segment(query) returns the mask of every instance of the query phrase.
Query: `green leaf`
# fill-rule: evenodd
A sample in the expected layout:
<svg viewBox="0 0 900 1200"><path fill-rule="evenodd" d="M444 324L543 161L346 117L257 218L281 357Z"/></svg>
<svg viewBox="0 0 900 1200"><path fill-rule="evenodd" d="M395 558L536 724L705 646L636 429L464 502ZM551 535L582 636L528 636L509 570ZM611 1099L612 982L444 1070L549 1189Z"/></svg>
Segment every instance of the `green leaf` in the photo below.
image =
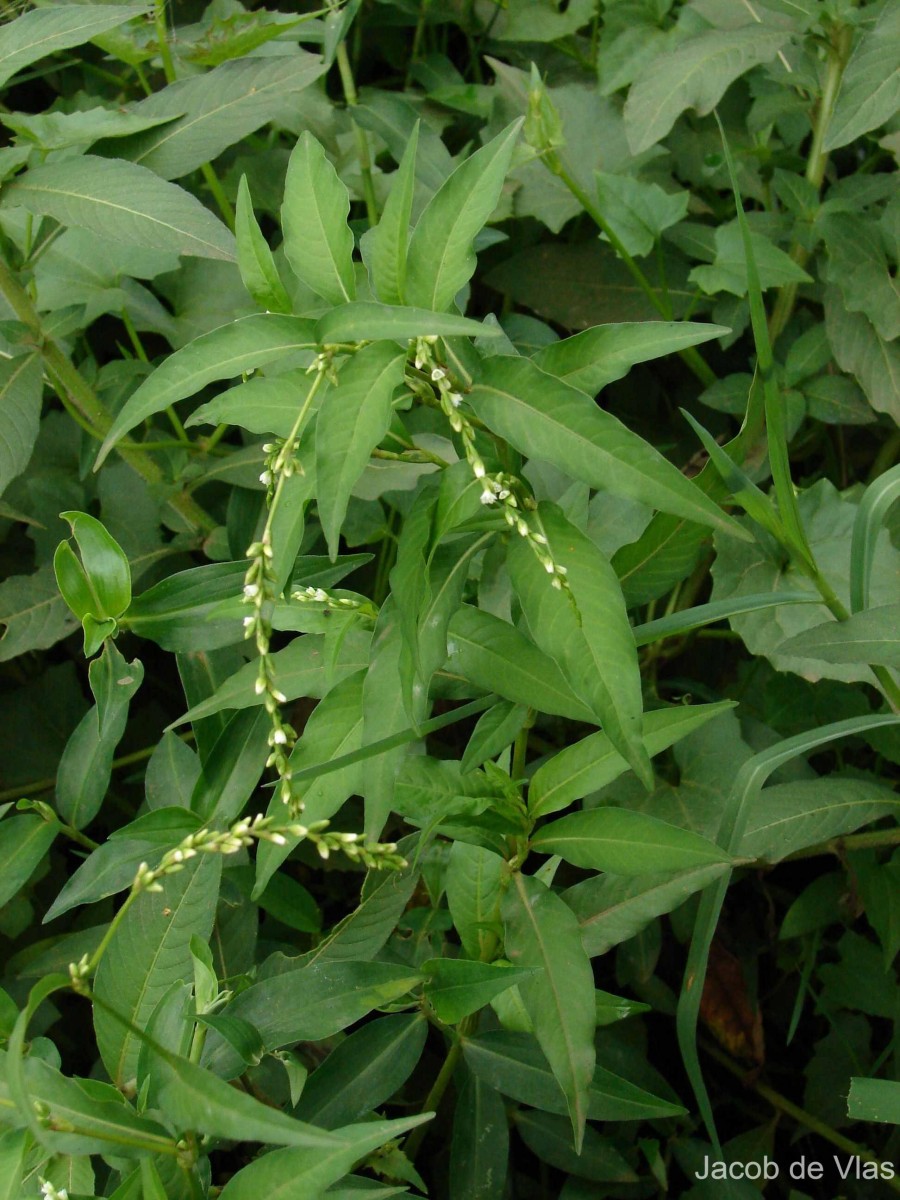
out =
<svg viewBox="0 0 900 1200"><path fill-rule="evenodd" d="M657 872L675 871L729 861L731 856L700 835L641 813L618 808L605 807L571 814L541 828L531 839L531 848L545 854L557 854L575 865L626 876Z"/></svg>
<svg viewBox="0 0 900 1200"><path fill-rule="evenodd" d="M505 869L505 859L486 848L455 840L451 846L445 882L448 904L454 925L464 949L471 959L488 961L496 945L499 928L499 904L501 896L501 883Z"/></svg>
<svg viewBox="0 0 900 1200"><path fill-rule="evenodd" d="M687 214L689 195L687 191L667 193L657 184L644 182L627 175L618 175L598 170L595 174L598 197L598 210L630 255L639 257L650 254L664 230L681 221Z"/></svg>
<svg viewBox="0 0 900 1200"><path fill-rule="evenodd" d="M628 761L616 750L606 732L598 732L566 747L540 766L531 778L528 796L529 811L534 818L549 815L604 787L629 769ZM733 705L729 700L713 704L652 710L644 714L643 742L648 757L654 757Z"/></svg>
<svg viewBox="0 0 900 1200"><path fill-rule="evenodd" d="M316 424L316 467L318 512L332 561L337 558L341 530L353 488L368 462L371 452L381 441L390 427L394 391L402 383L406 354L391 342L381 341L362 348L340 369L337 386L330 391L320 408Z"/></svg>
<svg viewBox="0 0 900 1200"><path fill-rule="evenodd" d="M281 212L285 254L297 278L331 305L338 305L355 299L355 276L352 258L353 236L347 224L349 194L319 142L305 130L291 154L285 186L284 201Z"/></svg>
<svg viewBox="0 0 900 1200"><path fill-rule="evenodd" d="M289 761L293 773L329 758L334 759L361 747L363 731L363 692L365 672L359 671L343 679L332 688L316 707L307 722ZM303 820L309 824L331 818L351 795L361 792L363 785L363 767L355 764L324 774L319 778L294 784L293 797L303 805ZM258 850L256 895L264 889L272 874L300 840L288 836L284 846L266 842ZM283 812L283 803L274 792L268 809L269 815Z"/></svg>
<svg viewBox="0 0 900 1200"><path fill-rule="evenodd" d="M826 290L825 301L826 328L836 364L855 377L873 409L890 415L895 422L900 422L900 347L881 338L871 323L864 315L847 311L836 288L832 286Z"/></svg>
<svg viewBox="0 0 900 1200"><path fill-rule="evenodd" d="M38 10L30 11L7 23L0 32L0 86L25 67L59 50L77 46L133 18L142 16L146 9L140 5L81 5L74 7L67 5L48 5Z"/></svg>
<svg viewBox="0 0 900 1200"><path fill-rule="evenodd" d="M112 1085L94 1080L66 1077L52 1065L32 1055L23 1062L23 1083L30 1100L44 1104L49 1108L47 1131L41 1135L41 1143L54 1152L71 1154L116 1153L126 1158L140 1157L149 1152L171 1152L174 1142L161 1125L136 1114Z"/></svg>
<svg viewBox="0 0 900 1200"><path fill-rule="evenodd" d="M711 602L674 613L634 627L635 642L639 647L731 617L779 607L780 605L817 603L811 593L777 591L755 595L744 595L732 599Z"/></svg>
<svg viewBox="0 0 900 1200"><path fill-rule="evenodd" d="M635 364L655 359L728 334L727 328L719 325L692 322L648 321L602 324L545 346L533 355L533 360L541 369L583 392L594 395L608 384L624 377Z"/></svg>
<svg viewBox="0 0 900 1200"><path fill-rule="evenodd" d="M256 434L274 434L286 438L295 427L298 415L314 382L314 377L301 368L273 376L252 378L229 389L198 408L185 422L186 427L202 424L235 424ZM310 400L305 418L297 431L298 435L308 428L330 390L327 381L320 385L315 396Z"/></svg>
<svg viewBox="0 0 900 1200"><path fill-rule="evenodd" d="M0 908L7 904L27 882L52 845L58 831L58 824L54 821L49 822L35 814L12 815L0 821L0 868L2 875L0 886Z"/></svg>
<svg viewBox="0 0 900 1200"><path fill-rule="evenodd" d="M176 402L195 394L209 383L255 370L299 350L314 347L314 323L306 319L277 314L259 314L237 319L201 336L172 354L131 396L115 420L100 451L96 466L100 466L114 444L138 424Z"/></svg>
<svg viewBox="0 0 900 1200"><path fill-rule="evenodd" d="M118 156L150 168L156 175L169 180L178 178L217 158L223 151L281 115L286 104L323 74L325 69L319 57L295 49L293 54L281 56L254 56L223 63L212 70L177 81L131 106L130 111L140 117L171 118L166 125L137 135L109 149Z"/></svg>
<svg viewBox="0 0 900 1200"><path fill-rule="evenodd" d="M53 645L70 633L77 624L59 591L52 564L47 564L32 575L13 576L0 583L0 624L5 627L0 643L0 661L7 661L29 650L43 649Z"/></svg>
<svg viewBox="0 0 900 1200"><path fill-rule="evenodd" d="M506 1193L509 1147L509 1132L505 1106L499 1093L470 1072L460 1092L454 1114L449 1175L450 1200L503 1200Z"/></svg>
<svg viewBox="0 0 900 1200"><path fill-rule="evenodd" d="M805 631L783 643L778 652L805 657L814 657L831 663L872 664L900 668L900 602L857 612L844 621L828 620Z"/></svg>
<svg viewBox="0 0 900 1200"><path fill-rule="evenodd" d="M749 288L747 261L741 230L737 220L718 227L715 232L716 257L713 264L695 267L688 278L709 294L726 291L740 297L747 295ZM750 236L762 290L785 286L792 283L812 282L811 278L788 254L777 248L763 233L753 232Z"/></svg>
<svg viewBox="0 0 900 1200"><path fill-rule="evenodd" d="M323 636L311 634L296 638L286 647L272 655L277 685L290 701L307 696L320 699L343 679L367 666L370 635L361 630L351 630L342 641L341 648L334 662L327 661ZM172 726L202 719L227 709L243 709L261 704L261 699L254 689L259 667L254 661L246 664L224 681L209 698L194 706L175 722Z"/></svg>
<svg viewBox="0 0 900 1200"><path fill-rule="evenodd" d="M185 809L190 808L191 795L200 773L200 763L196 752L174 733L166 731L156 747L148 763L145 778L145 790L148 810L155 811L173 804Z"/></svg>
<svg viewBox="0 0 900 1200"><path fill-rule="evenodd" d="M900 463L870 483L859 503L852 533L850 568L850 606L853 614L868 607L876 548L883 524L896 501L900 499Z"/></svg>
<svg viewBox="0 0 900 1200"><path fill-rule="evenodd" d="M238 190L235 219L235 232L237 245L238 265L244 285L254 301L267 311L286 314L291 312L291 301L280 278L272 253L260 229L253 211L252 199L246 177L242 174Z"/></svg>
<svg viewBox="0 0 900 1200"><path fill-rule="evenodd" d="M418 220L409 242L406 281L406 299L412 304L435 310L446 310L474 272L476 264L473 242L496 208L522 123L521 119L510 125L487 144L457 166L431 199Z"/></svg>
<svg viewBox="0 0 900 1200"><path fill-rule="evenodd" d="M508 700L536 708L543 712L592 723L594 718L590 710L574 694L556 663L513 626L486 612L464 604L452 618L449 626L448 659L451 670L486 690L495 688Z"/></svg>
<svg viewBox="0 0 900 1200"><path fill-rule="evenodd" d="M269 751L268 740L271 724L268 714L260 707L236 713L228 723L215 743L191 795L191 807L206 822L219 825L228 825L237 817L256 787L264 768Z"/></svg>
<svg viewBox="0 0 900 1200"><path fill-rule="evenodd" d="M99 811L109 785L115 751L124 734L131 700L143 681L144 668L138 659L128 663L109 640L101 657L91 662L89 670L90 687L96 703L82 718L69 738L59 764L56 781L56 796L58 811L65 821L79 829L90 823Z"/></svg>
<svg viewBox="0 0 900 1200"><path fill-rule="evenodd" d="M464 774L481 766L484 762L497 756L515 739L523 725L528 711L525 706L505 701L489 708L479 719L467 744L460 766L461 770Z"/></svg>
<svg viewBox="0 0 900 1200"><path fill-rule="evenodd" d="M600 549L568 521L556 505L540 504L537 511L537 522L547 539L547 549L553 561L566 571L567 590L553 587L551 578L531 546L522 537L513 539L506 557L511 579L520 601L535 642L560 665L571 687L587 705L612 742L648 787L652 787L652 769L642 741L642 691L635 644L618 580Z"/></svg>
<svg viewBox="0 0 900 1200"><path fill-rule="evenodd" d="M182 872L162 878L163 893L142 893L121 920L98 967L94 982L94 993L139 1029L145 1028L152 1012L173 982L192 977L191 935L206 939L212 930L222 862L219 855L205 855L188 863ZM121 1088L134 1080L141 1040L98 1006L94 1012L94 1026L100 1055L111 1079Z"/></svg>
<svg viewBox="0 0 900 1200"><path fill-rule="evenodd" d="M484 360L468 400L477 416L524 455L553 463L570 476L602 490L612 491L699 523L733 531L734 523L704 494L655 449L590 400L586 394L544 372L531 359L497 356Z"/></svg>
<svg viewBox="0 0 900 1200"><path fill-rule="evenodd" d="M0 496L4 492L11 481L24 470L30 460L39 429L43 387L42 372L39 357L35 354L29 354L0 362Z"/></svg>
<svg viewBox="0 0 900 1200"><path fill-rule="evenodd" d="M356 302L336 307L319 319L316 326L316 339L322 343L388 340L404 342L417 337L438 336L499 337L501 329L461 316L406 306L394 306L369 302Z"/></svg>
<svg viewBox="0 0 900 1200"><path fill-rule="evenodd" d="M755 801L739 851L741 855L776 863L793 853L847 834L886 816L900 817L900 798L883 784L838 776L776 784L763 789Z"/></svg>
<svg viewBox="0 0 900 1200"><path fill-rule="evenodd" d="M900 1124L900 1084L894 1081L853 1077L848 1098L848 1114L852 1120L887 1123L896 1125ZM884 1174L878 1178L888 1178Z"/></svg>
<svg viewBox="0 0 900 1200"><path fill-rule="evenodd" d="M80 552L85 586L74 589L73 596L78 606L70 605L81 620L90 614L97 618L120 617L131 603L131 574L128 558L122 548L97 519L83 512L68 511L60 514L60 518L68 522ZM82 601L89 597L91 607L85 608Z"/></svg>
<svg viewBox="0 0 900 1200"><path fill-rule="evenodd" d="M511 1099L546 1112L566 1114L566 1099L533 1035L492 1030L463 1040L465 1062L476 1077ZM602 1067L597 1067L587 1092L588 1119L604 1121L653 1119L682 1115L685 1109L657 1097Z"/></svg>
<svg viewBox="0 0 900 1200"><path fill-rule="evenodd" d="M399 1091L417 1065L425 1045L428 1026L421 1014L396 1014L368 1022L339 1043L320 1066L309 1075L295 1112L296 1116L326 1129L338 1129L343 1125L360 1120L367 1114L377 1109Z"/></svg>
<svg viewBox="0 0 900 1200"><path fill-rule="evenodd" d="M421 973L409 967L380 962L347 961L316 963L262 979L242 992L221 1011L225 1014L246 1021L257 1028L268 1051L300 1041L319 1041L332 1036L365 1016L373 1009L405 995L423 979ZM242 1070L242 1062L231 1046L216 1036L208 1041L204 1065L228 1079Z"/></svg>
<svg viewBox="0 0 900 1200"><path fill-rule="evenodd" d="M153 811L121 827L87 857L67 880L43 919L45 923L80 905L93 903L130 887L142 862L156 862L169 849L176 845L185 837L199 828L200 818L183 808L168 807Z"/></svg>
<svg viewBox="0 0 900 1200"><path fill-rule="evenodd" d="M632 86L624 110L625 126L632 154L637 155L653 146L667 134L683 111L691 106L701 117L711 112L732 82L751 68L774 58L790 36L786 31L775 32L750 26L728 30L705 30L684 41L673 50L667 46L647 63Z"/></svg>
<svg viewBox="0 0 900 1200"><path fill-rule="evenodd" d="M236 250L233 236L225 226L189 192L162 179L151 170L126 161L87 155L48 162L31 168L4 189L0 207L9 208L23 207L35 215L52 217L63 225L85 228L112 241L210 259L234 261Z"/></svg>
<svg viewBox="0 0 900 1200"><path fill-rule="evenodd" d="M900 335L900 287L892 274L879 228L874 221L861 220L859 216L841 212L825 214L817 223L824 237L828 253L827 278L841 290L848 312L863 312L871 322L880 338L889 343ZM900 26L898 26L898 48L900 48Z"/></svg>
<svg viewBox="0 0 900 1200"><path fill-rule="evenodd" d="M864 134L888 122L900 106L900 15L889 5L883 8L874 26L858 39L842 76L840 89L823 144L824 151L828 152L849 143Z"/></svg>
<svg viewBox="0 0 900 1200"><path fill-rule="evenodd" d="M506 963L477 962L460 959L429 959L422 964L422 971L429 976L423 991L439 1020L451 1025L484 1007L495 997L509 988L535 976L541 967L518 968Z"/></svg>
<svg viewBox="0 0 900 1200"><path fill-rule="evenodd" d="M416 122L412 135L408 140L397 170L391 178L391 187L378 224L362 236L360 246L373 291L379 299L387 304L401 304L404 298L409 230L415 186L415 173L420 124Z"/></svg>
<svg viewBox="0 0 900 1200"><path fill-rule="evenodd" d="M348 1126L332 1135L336 1145L326 1150L283 1149L267 1154L248 1165L231 1178L220 1194L223 1200L259 1200L260 1195L269 1200L292 1200L302 1188L302 1194L310 1198L319 1197L331 1184L345 1176L357 1162L379 1146L431 1118L432 1114L428 1113L391 1121L374 1121L355 1126Z"/></svg>
<svg viewBox="0 0 900 1200"><path fill-rule="evenodd" d="M531 1151L542 1161L575 1177L601 1183L637 1183L638 1177L610 1140L602 1137L591 1127L587 1127L585 1140L580 1153L576 1153L568 1124L558 1116L534 1111L526 1111L515 1114L515 1129Z"/></svg>
<svg viewBox="0 0 900 1200"><path fill-rule="evenodd" d="M672 911L693 893L706 887L729 869L725 863L690 868L682 872L630 877L622 877L605 874L588 879L564 892L562 898L576 914L586 952L592 957L606 953L609 949L636 936L657 917Z"/></svg>
<svg viewBox="0 0 900 1200"><path fill-rule="evenodd" d="M540 1046L565 1097L577 1152L581 1149L588 1112L589 1091L595 1068L594 1032L595 1026L594 982L589 960L584 951L575 916L551 890L535 879L516 873L502 903L507 958L516 966L541 968L540 974L518 985Z"/></svg>
<svg viewBox="0 0 900 1200"><path fill-rule="evenodd" d="M872 676L866 665L831 663L815 656L781 652L781 647L793 637L832 618L808 576L791 562L787 566L771 544L751 546L723 538L717 541L717 556L712 568L714 602L768 591L775 596L782 591L807 592L813 602L762 609L731 617L732 628L740 634L751 653L766 656L776 669L819 678L871 681ZM842 496L823 478L798 495L799 517L816 562L843 605L849 608L852 534L859 509L852 492ZM896 602L896 594L893 578L900 560L887 529L879 529L871 549L883 565L873 574L869 602L874 608Z"/></svg>
<svg viewBox="0 0 900 1200"><path fill-rule="evenodd" d="M0 1135L0 1200L19 1200L24 1167L29 1143L29 1135L27 1130L18 1130L12 1129Z"/></svg>

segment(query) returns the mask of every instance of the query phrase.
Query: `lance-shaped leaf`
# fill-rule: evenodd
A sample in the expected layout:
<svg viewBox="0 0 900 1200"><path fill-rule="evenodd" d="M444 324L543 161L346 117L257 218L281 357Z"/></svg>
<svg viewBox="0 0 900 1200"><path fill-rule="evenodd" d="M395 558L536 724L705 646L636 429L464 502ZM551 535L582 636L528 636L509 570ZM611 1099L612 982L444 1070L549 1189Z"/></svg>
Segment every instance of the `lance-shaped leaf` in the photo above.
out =
<svg viewBox="0 0 900 1200"><path fill-rule="evenodd" d="M507 957L516 966L542 968L539 974L518 984L522 998L534 1026L535 1035L564 1094L573 1129L576 1151L581 1148L588 1111L589 1091L595 1068L594 1030L595 1026L594 982L590 962L584 950L575 916L557 895L538 880L516 872L502 905Z"/></svg>
<svg viewBox="0 0 900 1200"><path fill-rule="evenodd" d="M499 337L502 332L500 328L454 314L406 306L396 306L363 301L337 306L318 320L316 328L317 340L322 343L331 343L386 339L405 342L416 337L439 336Z"/></svg>
<svg viewBox="0 0 900 1200"><path fill-rule="evenodd" d="M143 5L95 5L50 5L28 12L5 25L0 32L0 86L16 73L25 67L59 50L77 46L135 17L141 16L146 10Z"/></svg>
<svg viewBox="0 0 900 1200"><path fill-rule="evenodd" d="M406 280L406 298L410 303L431 309L441 310L448 307L473 274L476 264L473 242L496 208L522 121L516 121L456 168L431 199L419 219L410 239Z"/></svg>
<svg viewBox="0 0 900 1200"><path fill-rule="evenodd" d="M422 969L429 977L423 990L437 1017L448 1024L454 1024L487 1004L495 997L509 988L535 976L541 970L538 966L521 968L505 963L474 962L461 959L431 959L422 964Z"/></svg>
<svg viewBox="0 0 900 1200"><path fill-rule="evenodd" d="M538 645L560 665L571 687L592 711L614 745L648 787L652 786L653 772L642 739L642 690L634 639L618 580L601 551L566 519L555 505L541 504L536 520L547 540L547 549L553 562L565 570L566 589L553 586L555 576L551 577L529 543L520 537L512 540L507 559L510 575L532 633Z"/></svg>
<svg viewBox="0 0 900 1200"><path fill-rule="evenodd" d="M196 197L174 184L163 180L150 169L125 161L86 155L57 160L33 167L4 188L0 207L22 207L36 215L52 217L63 225L81 227L117 242L204 258L234 261L237 252L233 235Z"/></svg>
<svg viewBox="0 0 900 1200"><path fill-rule="evenodd" d="M529 810L533 816L544 816L557 811L612 782L628 769L628 763L616 749L605 732L597 732L566 747L540 766L531 778L528 796ZM652 757L669 747L733 705L729 700L708 705L682 706L650 711L644 715L643 743L648 755Z"/></svg>
<svg viewBox="0 0 900 1200"><path fill-rule="evenodd" d="M454 1115L449 1176L451 1200L502 1200L506 1193L509 1146L509 1132L505 1104L495 1089L470 1073L459 1095Z"/></svg>
<svg viewBox="0 0 900 1200"><path fill-rule="evenodd" d="M571 814L541 828L533 837L531 843L533 849L546 854L557 854L575 865L626 876L685 869L732 861L732 856L702 836L639 812L619 808L605 807Z"/></svg>
<svg viewBox="0 0 900 1200"><path fill-rule="evenodd" d="M883 605L857 612L844 621L828 620L803 632L781 644L779 652L805 657L816 658L835 663L866 663L900 668L900 603Z"/></svg>
<svg viewBox="0 0 900 1200"><path fill-rule="evenodd" d="M337 387L330 391L320 409L316 425L316 451L317 501L319 514L332 562L337 558L341 530L352 490L369 460L371 452L385 436L390 425L393 393L402 381L406 354L392 342L380 341L365 347L354 355L340 370Z"/></svg>
<svg viewBox="0 0 900 1200"><path fill-rule="evenodd" d="M246 176L242 174L239 186L235 214L235 231L237 244L238 264L243 282L254 301L267 311L282 313L291 313L291 301L281 280L271 250L260 229L254 213L250 191Z"/></svg>
<svg viewBox="0 0 900 1200"><path fill-rule="evenodd" d="M113 446L140 422L180 400L192 396L209 383L255 370L292 353L315 345L314 323L310 320L279 314L266 313L240 318L199 337L170 356L131 396L116 418L99 453L96 466L100 466Z"/></svg>
<svg viewBox="0 0 900 1200"><path fill-rule="evenodd" d="M292 269L298 278L331 305L338 305L355 299L355 278L352 258L353 236L346 220L349 210L349 193L317 140L307 130L301 136L290 158L286 180L282 216L285 252Z"/></svg>
<svg viewBox="0 0 900 1200"><path fill-rule="evenodd" d="M376 226L363 235L360 246L374 292L386 304L401 304L404 299L409 228L415 187L415 169L420 126L417 122L401 158L398 169L391 179L391 188L380 219Z"/></svg>
<svg viewBox="0 0 900 1200"><path fill-rule="evenodd" d="M8 816L0 822L0 871L2 875L0 886L0 906L7 904L28 880L53 843L59 828L55 821L46 821L40 816L34 813Z"/></svg>
<svg viewBox="0 0 900 1200"><path fill-rule="evenodd" d="M0 496L4 492L9 483L26 468L39 431L43 385L40 361L35 353L0 362Z"/></svg>
<svg viewBox="0 0 900 1200"><path fill-rule="evenodd" d="M900 100L900 11L889 5L883 8L876 25L860 37L846 66L832 117L822 146L826 152L847 144L867 132L887 122L896 113Z"/></svg>
<svg viewBox="0 0 900 1200"><path fill-rule="evenodd" d="M599 325L541 348L533 357L533 361L545 371L586 393L595 394L608 384L625 376L633 365L661 357L730 333L724 326L691 322L641 321Z"/></svg>
<svg viewBox="0 0 900 1200"><path fill-rule="evenodd" d="M584 393L548 374L528 358L497 356L485 359L468 400L478 417L526 456L549 461L571 476L599 489L619 493L661 510L728 531L746 540L747 535L683 474L650 445L601 408Z"/></svg>
<svg viewBox="0 0 900 1200"><path fill-rule="evenodd" d="M111 148L118 156L146 166L165 179L176 179L218 157L226 149L282 113L286 99L310 85L326 69L318 57L295 49L293 54L276 57L251 56L224 62L210 71L181 79L133 105L129 111L146 118L174 118L167 125L135 135Z"/></svg>

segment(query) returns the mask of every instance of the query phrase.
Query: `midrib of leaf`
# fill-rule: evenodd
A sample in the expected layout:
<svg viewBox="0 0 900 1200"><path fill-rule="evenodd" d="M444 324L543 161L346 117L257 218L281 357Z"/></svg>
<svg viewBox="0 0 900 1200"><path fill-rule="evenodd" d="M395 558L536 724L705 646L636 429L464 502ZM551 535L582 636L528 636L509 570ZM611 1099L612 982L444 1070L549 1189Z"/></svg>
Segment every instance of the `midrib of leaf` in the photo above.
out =
<svg viewBox="0 0 900 1200"><path fill-rule="evenodd" d="M892 803L887 796L870 796L843 800L836 804L823 804L818 807L804 810L776 818L763 825L749 827L746 834L755 837L768 833L780 827L813 820L821 816L828 816L838 813L848 813L860 808L868 808L874 805L887 805ZM893 800L900 810L900 795Z"/></svg>
<svg viewBox="0 0 900 1200"><path fill-rule="evenodd" d="M679 881L687 880L692 874L709 871L714 868L721 866L723 873L726 868L727 864L710 863L696 866L674 874L669 878L633 896L627 897L591 916L579 921L579 929L585 930L607 919L619 911L630 907Z"/></svg>
<svg viewBox="0 0 900 1200"><path fill-rule="evenodd" d="M552 956L548 954L544 939L523 886L521 873L517 872L513 878L522 908L532 929L536 947L541 957L545 979L549 984L558 1022L558 1031L563 1035L572 1086L572 1098L578 1125L582 1129L586 1120L586 1111L583 1107L583 1097L577 1083L578 1074L576 1066L576 1060L566 1021L566 1006L559 991L552 967L553 963Z"/></svg>

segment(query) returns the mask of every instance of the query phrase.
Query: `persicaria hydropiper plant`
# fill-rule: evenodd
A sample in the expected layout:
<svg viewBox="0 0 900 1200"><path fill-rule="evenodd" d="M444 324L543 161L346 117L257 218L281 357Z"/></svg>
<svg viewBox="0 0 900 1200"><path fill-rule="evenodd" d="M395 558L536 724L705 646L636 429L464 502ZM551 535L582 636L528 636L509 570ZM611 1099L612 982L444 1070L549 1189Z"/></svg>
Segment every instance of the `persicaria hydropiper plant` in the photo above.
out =
<svg viewBox="0 0 900 1200"><path fill-rule="evenodd" d="M900 396L897 155L900 16L885 0L473 0L360 0L267 7L231 0L14 5L0 27L0 296L0 691L0 1195L14 1199L194 1200L426 1195L438 1200L548 1200L749 1197L764 1163L767 1200L878 1200L900 1190L896 1174L898 877Z"/></svg>

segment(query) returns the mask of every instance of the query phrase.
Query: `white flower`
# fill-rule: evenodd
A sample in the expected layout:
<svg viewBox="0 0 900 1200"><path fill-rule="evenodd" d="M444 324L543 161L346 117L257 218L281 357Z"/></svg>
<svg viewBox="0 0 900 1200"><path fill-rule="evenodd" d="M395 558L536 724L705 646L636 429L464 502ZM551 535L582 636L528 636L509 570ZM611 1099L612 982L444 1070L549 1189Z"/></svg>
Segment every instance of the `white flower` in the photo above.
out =
<svg viewBox="0 0 900 1200"><path fill-rule="evenodd" d="M544 562L545 569L549 574L554 575L556 574L556 570L555 566L552 561L548 560Z"/></svg>
<svg viewBox="0 0 900 1200"><path fill-rule="evenodd" d="M484 505L490 505L496 503L496 497L490 489L486 489L481 493L480 502Z"/></svg>
<svg viewBox="0 0 900 1200"><path fill-rule="evenodd" d="M431 378L433 382L438 382L442 380L446 377L446 371L439 366L434 368L431 373Z"/></svg>
<svg viewBox="0 0 900 1200"><path fill-rule="evenodd" d="M258 585L254 583L251 583L244 585L243 592L244 597L249 600L255 598L259 595L260 589Z"/></svg>
<svg viewBox="0 0 900 1200"><path fill-rule="evenodd" d="M284 730L280 728L273 730L273 744L278 745L285 745L287 741L287 738Z"/></svg>
<svg viewBox="0 0 900 1200"><path fill-rule="evenodd" d="M273 478L272 473L268 470L264 470L259 477L259 481L266 486L271 485Z"/></svg>
<svg viewBox="0 0 900 1200"><path fill-rule="evenodd" d="M477 479L481 479L485 477L486 471L484 464L481 460L475 460L473 463L473 473Z"/></svg>
<svg viewBox="0 0 900 1200"><path fill-rule="evenodd" d="M266 684L264 679L258 678L255 683L254 689L256 695L262 695L266 690Z"/></svg>
<svg viewBox="0 0 900 1200"><path fill-rule="evenodd" d="M451 391L448 395L448 399L455 409L461 405L463 398L461 394Z"/></svg>

